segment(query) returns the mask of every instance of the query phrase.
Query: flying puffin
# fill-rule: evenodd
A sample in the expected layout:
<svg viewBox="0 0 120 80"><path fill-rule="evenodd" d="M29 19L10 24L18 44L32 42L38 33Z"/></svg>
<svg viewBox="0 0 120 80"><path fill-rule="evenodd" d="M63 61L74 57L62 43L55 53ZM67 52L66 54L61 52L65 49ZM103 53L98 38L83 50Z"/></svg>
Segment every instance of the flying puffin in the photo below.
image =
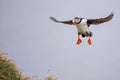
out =
<svg viewBox="0 0 120 80"><path fill-rule="evenodd" d="M74 19L66 21L59 21L55 18L54 17L50 17L50 19L54 21L54 22L67 24L71 25L75 25L77 27L78 35L78 39L76 43L77 44L81 44L82 42L81 37L80 39L80 35L83 37L88 37L88 44L91 45L92 44L92 40L89 38L92 36L92 32L90 31L89 30L89 26L91 25L95 25L103 23L109 21L113 18L114 14L113 13L109 14L107 17L103 18L95 19L90 19L75 17Z"/></svg>

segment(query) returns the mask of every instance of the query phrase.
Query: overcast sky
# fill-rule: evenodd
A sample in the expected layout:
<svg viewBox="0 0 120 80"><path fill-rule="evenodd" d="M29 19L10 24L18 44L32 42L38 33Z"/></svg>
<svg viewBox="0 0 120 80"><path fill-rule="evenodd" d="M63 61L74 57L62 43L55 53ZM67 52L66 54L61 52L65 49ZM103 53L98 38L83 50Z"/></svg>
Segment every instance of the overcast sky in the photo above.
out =
<svg viewBox="0 0 120 80"><path fill-rule="evenodd" d="M58 77L57 78L57 79L62 80L120 80L120 30L120 0L0 0L0 49L5 51L9 54L10 58L14 59L19 68L23 70L26 75L30 76L34 74L41 78L45 76L48 69L50 69L54 72L50 73ZM80 45L76 45L77 35L77 31L76 27L69 25L55 23L48 18L51 16L53 16L60 20L68 20L72 19L77 16L80 17L91 19L104 17L110 14L112 11L115 15L113 19L109 22L98 25L91 25L89 30L93 32L93 37L91 38L93 42L93 43L90 47L87 42L87 38L82 39L83 43Z"/></svg>

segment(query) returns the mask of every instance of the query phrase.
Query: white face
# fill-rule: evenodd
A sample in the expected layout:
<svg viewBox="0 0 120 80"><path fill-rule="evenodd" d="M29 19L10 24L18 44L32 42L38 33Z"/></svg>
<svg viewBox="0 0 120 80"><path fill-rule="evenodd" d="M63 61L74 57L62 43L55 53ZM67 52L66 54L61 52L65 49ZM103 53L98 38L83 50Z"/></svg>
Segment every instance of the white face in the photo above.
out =
<svg viewBox="0 0 120 80"><path fill-rule="evenodd" d="M74 24L78 24L80 22L80 18L74 18L73 21Z"/></svg>

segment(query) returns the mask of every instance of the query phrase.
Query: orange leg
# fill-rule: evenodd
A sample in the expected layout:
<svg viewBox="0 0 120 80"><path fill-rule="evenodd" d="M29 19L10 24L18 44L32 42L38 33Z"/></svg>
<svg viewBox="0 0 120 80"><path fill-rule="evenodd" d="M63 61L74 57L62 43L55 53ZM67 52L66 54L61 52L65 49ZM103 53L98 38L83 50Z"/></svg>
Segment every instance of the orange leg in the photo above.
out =
<svg viewBox="0 0 120 80"><path fill-rule="evenodd" d="M91 41L90 36L88 36L88 44L91 45L92 43L92 39Z"/></svg>
<svg viewBox="0 0 120 80"><path fill-rule="evenodd" d="M77 45L78 43L78 45L82 43L82 40L81 40L79 35L78 34L78 39L76 43Z"/></svg>

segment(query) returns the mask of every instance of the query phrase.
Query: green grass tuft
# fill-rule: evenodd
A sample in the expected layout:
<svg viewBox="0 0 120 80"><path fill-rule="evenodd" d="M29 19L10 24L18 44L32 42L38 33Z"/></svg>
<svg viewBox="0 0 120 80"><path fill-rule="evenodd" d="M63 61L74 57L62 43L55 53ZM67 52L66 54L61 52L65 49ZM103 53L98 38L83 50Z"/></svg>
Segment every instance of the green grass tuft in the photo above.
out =
<svg viewBox="0 0 120 80"><path fill-rule="evenodd" d="M23 76L21 72L17 67L13 60L8 58L7 53L6 53L2 51L0 51L0 80L33 80L29 77L25 77L24 74Z"/></svg>

